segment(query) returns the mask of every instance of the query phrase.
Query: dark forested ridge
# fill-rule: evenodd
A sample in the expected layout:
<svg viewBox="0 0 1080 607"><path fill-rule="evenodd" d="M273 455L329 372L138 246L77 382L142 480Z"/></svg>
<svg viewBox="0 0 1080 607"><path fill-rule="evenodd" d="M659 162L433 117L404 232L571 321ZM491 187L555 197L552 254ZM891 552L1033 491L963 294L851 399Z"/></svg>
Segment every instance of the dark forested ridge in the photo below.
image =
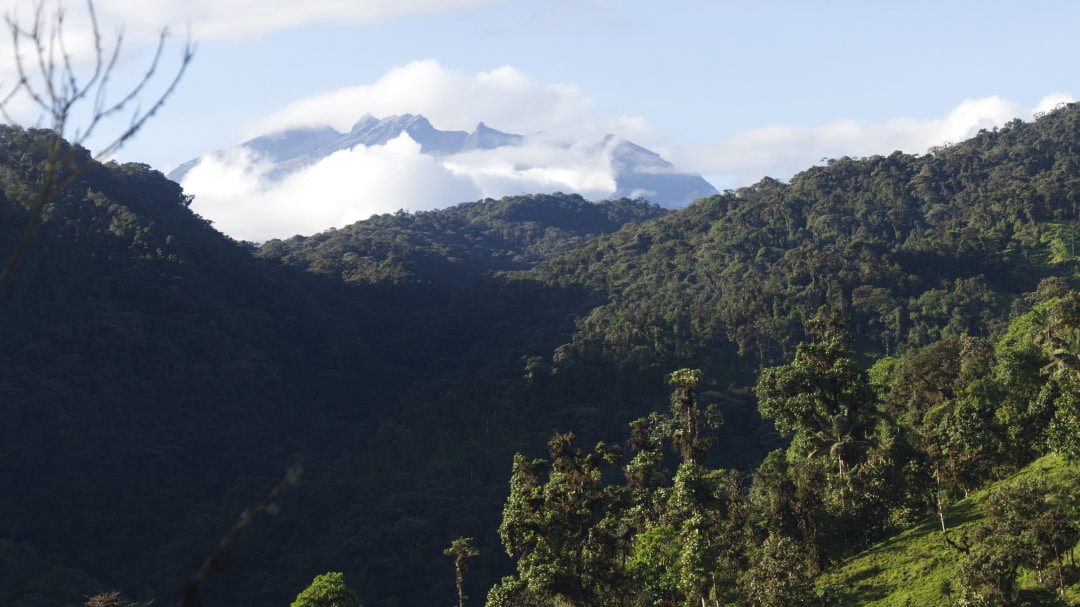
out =
<svg viewBox="0 0 1080 607"><path fill-rule="evenodd" d="M87 173L50 208L29 252L3 294L0 329L0 405L4 409L2 534L3 562L20 563L0 585L0 603L27 604L79 603L91 591L118 588L133 596L171 601L240 512L261 497L295 460L306 465L305 490L271 533L294 548L280 558L306 565L273 567L278 557L251 549L248 577L237 574L212 597L249 604L291 596L317 566L328 566L349 549L373 570L365 596L444 596L447 590L395 574L404 560L429 556L384 549L423 536L437 562L443 537L413 511L453 518L474 509L466 499L451 507L428 498L418 507L408 493L432 482L422 462L433 455L417 437L422 415L450 416L433 394L475 421L508 377L520 378L523 356L548 352L572 331L572 315L586 300L581 290L547 288L525 281L506 288L483 275L506 262L520 268L555 248L660 212L652 205L627 201L594 205L573 197L542 197L553 209L545 214L529 208L535 198L472 205L461 239L428 230L457 221L458 209L408 232L418 240L393 244L403 261L428 260L445 241L459 247L475 233L501 242L492 262L470 262L445 283L445 267L411 266L423 277L404 285L349 285L264 261L190 212L180 188L143 165L99 165L83 157ZM0 240L9 252L25 224L25 204L45 161L33 139L47 134L4 128L0 153ZM497 516L499 475L481 456L469 464L492 491L486 512ZM489 211L493 218L486 229L475 215ZM412 218L395 216L374 221L412 223ZM339 535L342 525L364 541ZM582 218L575 232L565 215ZM403 482L401 490L370 490ZM355 518L344 510L371 508Z"/></svg>
<svg viewBox="0 0 1080 607"><path fill-rule="evenodd" d="M343 228L312 236L270 241L259 248L258 256L337 278L347 283L469 283L484 274L497 271L527 269L540 261L568 251L597 235L610 233L629 222L642 222L661 216L666 211L655 205L625 199L592 203L577 195L533 195L466 203L438 211L379 215Z"/></svg>
<svg viewBox="0 0 1080 607"><path fill-rule="evenodd" d="M542 265L532 274L547 283L580 285L605 294L611 302L587 315L567 354L589 357L613 350L639 357L644 365L710 359L721 368L738 355L760 364L785 359L805 336L806 321L821 304L837 307L852 316L862 350L886 353L961 334L988 335L1003 327L1017 295L1033 289L1041 277L1074 274L1080 177L1080 108L1068 107L1029 125L1016 121L999 130L918 157L899 153L862 159L842 158L808 170L783 183L767 178L753 186L697 202L689 208L653 222L628 227Z"/></svg>
<svg viewBox="0 0 1080 607"><path fill-rule="evenodd" d="M814 575L886 535L935 514L934 493L949 501L1005 477L1051 449L1069 453L1072 337L1071 297L1080 192L1080 105L923 154L836 160L781 182L769 180L668 213L636 201L591 204L571 196L516 197L427 213L387 215L315 236L267 243L256 249L229 240L191 212L179 187L143 165L95 165L51 207L30 252L0 297L0 401L3 423L0 462L0 603L20 606L74 604L90 593L116 589L132 598L169 604L242 509L260 499L293 461L304 464L303 481L280 501L280 515L258 519L229 569L206 589L210 604L284 604L320 573L339 569L366 605L437 605L455 597L453 566L442 550L458 535L475 536L479 555L471 560L463 587L473 604L605 604L606 596L639 597L641 604L675 605L691 599L770 605L814 589L775 581L780 569ZM0 251L13 248L43 161L32 139L45 134L4 128L0 135ZM798 413L821 368L836 370L832 410ZM969 566L968 581L989 594L1002 590ZM724 536L728 551L684 552ZM624 428L635 418L666 409L673 389L671 412ZM562 521L558 545L540 521ZM772 563L772 572L747 568L753 562ZM561 520L569 503L582 516Z"/></svg>

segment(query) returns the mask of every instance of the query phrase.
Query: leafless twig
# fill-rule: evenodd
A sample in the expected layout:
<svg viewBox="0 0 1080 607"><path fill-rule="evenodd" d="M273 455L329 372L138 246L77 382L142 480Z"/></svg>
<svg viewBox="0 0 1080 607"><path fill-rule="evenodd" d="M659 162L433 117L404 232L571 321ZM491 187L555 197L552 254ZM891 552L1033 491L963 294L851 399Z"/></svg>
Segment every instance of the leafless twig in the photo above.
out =
<svg viewBox="0 0 1080 607"><path fill-rule="evenodd" d="M78 162L78 150L111 118L129 112L128 124L118 133L108 138L94 156L95 161L111 156L136 134L161 108L175 90L194 56L194 46L189 35L182 51L180 65L162 93L143 110L138 106L149 85L156 80L170 35L168 29L161 29L153 56L139 81L115 100L110 100L109 87L121 54L124 38L120 32L111 45L105 43L92 0L86 1L93 42L92 68L79 71L68 48L65 32L66 12L59 5L52 14L46 14L46 0L37 0L30 24L23 23L12 13L7 14L4 20L12 42L16 81L10 88L0 89L0 117L13 125L12 104L21 99L28 100L40 115L39 122L45 124L50 133L42 144L47 155L42 184L29 202L29 219L18 242L0 272L0 289L8 281L15 267L23 256L41 222L44 210L57 195L76 181L88 167ZM81 126L71 127L74 110L89 102L89 115Z"/></svg>
<svg viewBox="0 0 1080 607"><path fill-rule="evenodd" d="M257 516L263 513L276 514L279 508L278 502L285 491L298 483L302 472L302 466L297 463L288 468L285 475L263 500L254 507L244 511L234 525L219 542L217 546L186 586L177 607L202 607L202 585L209 576L223 572L232 560L232 552L246 529L250 526Z"/></svg>

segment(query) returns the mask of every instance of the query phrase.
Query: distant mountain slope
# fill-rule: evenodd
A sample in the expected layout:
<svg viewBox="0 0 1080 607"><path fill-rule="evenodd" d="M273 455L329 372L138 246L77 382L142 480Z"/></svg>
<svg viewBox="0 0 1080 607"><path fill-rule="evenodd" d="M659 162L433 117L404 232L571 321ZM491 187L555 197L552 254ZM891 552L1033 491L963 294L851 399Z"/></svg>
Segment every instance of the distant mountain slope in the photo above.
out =
<svg viewBox="0 0 1080 607"><path fill-rule="evenodd" d="M311 236L269 241L260 247L257 256L354 283L469 282L494 271L527 269L544 259L566 252L595 236L612 232L629 222L647 221L663 215L665 211L655 205L639 201L623 200L592 203L577 195L533 195L467 203L437 211L376 216L343 228Z"/></svg>
<svg viewBox="0 0 1080 607"><path fill-rule="evenodd" d="M745 356L765 363L786 359L804 335L804 324L822 304L841 307L855 318L863 348L887 352L948 336L986 334L1000 328L1016 298L1045 275L1075 275L1080 222L1080 105L1073 104L1030 123L1014 122L999 130L920 156L898 153L861 159L842 158L797 174L789 184L767 179L736 192L701 200L688 208L647 223L628 226L537 267L527 276L550 284L581 287L607 295L609 303L590 312L562 354L566 357L626 359L628 352L641 364L669 369L707 356L719 372Z"/></svg>
<svg viewBox="0 0 1080 607"><path fill-rule="evenodd" d="M228 150L210 153L220 155L228 152L245 151L272 165L268 173L270 178L279 179L339 151L352 149L356 146L380 146L404 134L420 145L421 153L440 158L449 158L456 154L516 147L530 144L530 137L495 130L482 122L470 133L462 131L442 131L436 128L423 116L405 114L378 119L368 114L360 119L348 133L340 133L329 127L296 128L257 137ZM616 188L608 197L644 198L668 208L682 207L696 199L716 193L715 189L699 175L683 173L657 154L611 134L589 149L589 155L599 164L608 164ZM201 157L183 163L167 175L179 184L200 163ZM539 188L525 193L551 193L552 186L533 183L522 187ZM541 156L532 169L547 169Z"/></svg>
<svg viewBox="0 0 1080 607"><path fill-rule="evenodd" d="M404 133L420 144L422 153L434 155L445 155L467 150L493 149L506 145L517 145L524 137L506 133L490 128L481 121L472 133L461 131L442 131L435 129L425 117L409 114L391 116L381 120L369 115L364 116L345 134L328 127L295 128L256 137L237 146L255 153L275 165L274 175L282 176L293 170L312 163L337 151L349 149L358 145L369 146L383 145ZM170 179L180 184L188 172L198 164L199 158L183 163L167 174Z"/></svg>
<svg viewBox="0 0 1080 607"><path fill-rule="evenodd" d="M694 201L717 193L716 189L699 175L679 173L672 164L653 152L626 140L609 134L600 144L610 154L616 180L616 188L615 197L640 198L661 202L668 207L680 208Z"/></svg>

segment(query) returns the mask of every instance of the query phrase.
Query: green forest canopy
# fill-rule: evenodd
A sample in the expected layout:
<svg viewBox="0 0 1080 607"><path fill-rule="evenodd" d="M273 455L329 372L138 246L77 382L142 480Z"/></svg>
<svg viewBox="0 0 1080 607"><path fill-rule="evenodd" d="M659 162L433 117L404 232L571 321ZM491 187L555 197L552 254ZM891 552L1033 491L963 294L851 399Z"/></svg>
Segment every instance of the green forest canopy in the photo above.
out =
<svg viewBox="0 0 1080 607"><path fill-rule="evenodd" d="M629 200L595 206L571 196L509 198L427 213L384 216L313 237L250 246L230 241L189 210L181 189L144 165L96 164L53 205L28 257L0 299L0 404L4 413L0 559L21 565L2 586L11 605L60 605L116 588L137 599L171 600L242 509L258 500L294 460L305 464L304 482L280 502L281 514L254 527L229 573L207 587L208 600L239 604L288 602L320 572L344 571L365 605L443 604L456 598L452 570L441 551L458 535L474 536L481 555L471 561L464 591L478 602L490 586L522 593L548 562L503 558L496 529L516 451L529 466L552 435L577 434L557 452L574 476L616 468L615 446L636 440L625 424L666 408L665 376L676 368L702 369L695 397L719 424L705 460L669 476L637 469L665 492L649 499L675 519L634 528L632 570L593 572L607 560L574 563L574 576L542 591L579 601L617 573L672 597L724 595L763 604L778 592L811 592L755 571L723 580L699 566L722 559L773 563L776 571L818 571L936 509L924 490L927 477L941 483L946 499L961 498L1052 449L1068 455L1072 389L1043 368L1067 369L1076 340L1041 326L1070 327L1065 310L1076 268L1080 107L1073 104L1030 123L1017 122L927 154L833 160L782 183L771 179L669 213ZM758 412L753 391L761 370L840 356L810 328L823 306L850 318L846 376L869 401L783 423L790 444ZM4 127L0 146L0 245L14 242L42 161L33 140L45 134ZM671 540L749 531L763 554L656 553ZM692 503L672 496L701 482L718 517L744 516L755 523L718 530L697 525ZM800 402L809 374L776 379L777 402ZM803 517L785 519L789 488L815 488ZM601 478L590 502L599 507L625 488ZM888 480L866 498L858 471ZM860 530L849 542L820 543L837 529ZM655 442L663 418L638 427ZM678 462L670 452L648 464L658 470ZM607 529L622 520L613 505ZM602 439L609 448L577 450ZM672 570L664 559L691 559Z"/></svg>

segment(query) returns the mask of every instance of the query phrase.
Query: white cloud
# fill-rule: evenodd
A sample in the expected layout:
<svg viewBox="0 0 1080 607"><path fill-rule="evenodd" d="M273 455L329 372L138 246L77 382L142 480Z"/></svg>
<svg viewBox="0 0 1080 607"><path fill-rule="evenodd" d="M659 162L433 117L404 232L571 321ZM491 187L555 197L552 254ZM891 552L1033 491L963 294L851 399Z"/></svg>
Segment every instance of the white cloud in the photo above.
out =
<svg viewBox="0 0 1080 607"><path fill-rule="evenodd" d="M1028 120L1061 104L1073 101L1072 95L1055 93L1045 97L1033 106L995 96L963 101L939 118L895 118L877 122L838 120L816 126L773 126L743 131L725 140L673 148L669 159L686 170L702 173L720 187L748 185L767 175L784 179L826 158L849 156L856 157L890 153L899 150L910 153L922 153L934 146L962 141L975 135L979 130L998 127L1015 118Z"/></svg>
<svg viewBox="0 0 1080 607"><path fill-rule="evenodd" d="M612 166L609 151L584 144L565 145L561 141L539 137L527 138L521 146L471 151L447 157L443 161L446 168L455 174L470 178L485 197L494 198L517 194L561 191L578 193L591 198L601 198L612 195L616 189L615 175Z"/></svg>
<svg viewBox="0 0 1080 607"><path fill-rule="evenodd" d="M650 132L642 119L631 117L609 118L594 110L592 101L576 86L542 84L511 66L471 75L451 70L434 61L417 61L391 70L373 84L347 88L294 103L251 126L249 136L301 126L329 125L345 133L365 112L379 117L405 113L422 114L441 130L472 130L481 120L499 130L530 134L521 146L465 152L437 159L420 153L420 146L404 135L384 146L358 147L332 155L280 180L270 178L270 164L241 150L210 155L184 177L182 186L195 197L193 209L215 222L218 228L237 238L255 240L311 233L348 224L376 213L441 208L460 201L525 193L566 191L601 199L617 190L609 150L595 145L609 131L640 137Z"/></svg>
<svg viewBox="0 0 1080 607"><path fill-rule="evenodd" d="M340 227L377 214L405 209L412 211L430 210L481 198L543 192L575 192L597 199L611 196L617 187L609 147L567 144L544 137L528 138L521 146L471 151L438 158L421 153L420 145L404 134L382 146L359 146L333 154L283 177L271 176L272 164L241 147L205 156L181 181L186 192L194 195L193 210L214 222L217 228L236 238L255 241L314 233L333 227Z"/></svg>
<svg viewBox="0 0 1080 607"><path fill-rule="evenodd" d="M251 136L298 126L328 125L345 132L366 112L379 117L404 113L423 114L439 129L471 130L480 120L497 129L529 135L522 146L465 152L437 158L421 154L418 144L407 138L371 148L359 147L333 155L280 181L268 178L269 167L256 158L237 154L210 157L184 179L183 187L196 196L195 209L238 238L259 240L338 227L379 212L432 209L482 197L557 191L576 192L592 198L609 197L617 188L609 149L594 145L605 133L615 133L659 151L683 171L700 173L720 188L747 185L766 175L785 178L826 158L886 154L896 150L919 154L936 145L965 140L981 129L995 128L1015 118L1029 119L1073 98L1058 92L1030 105L996 96L964 100L938 118L894 118L875 122L840 119L816 126L772 126L746 130L722 140L682 146L667 143L640 118L604 116L580 88L563 84L545 84L510 66L473 74L455 71L429 60L410 63L391 70L373 83L334 91L296 102L251 125Z"/></svg>
<svg viewBox="0 0 1080 607"><path fill-rule="evenodd" d="M504 0L144 0L95 0L94 7L106 53L110 52L122 33L123 41L118 71L131 68L141 76L147 66L141 64L157 43L161 29L169 29L172 41L163 60L163 71L167 71L181 54L184 38L189 32L194 42L228 39L246 39L277 31L324 23L361 25L441 14L495 4ZM62 10L64 15L63 41L79 76L85 78L92 73L95 54L90 15L83 0L41 0L45 26L52 28L57 12ZM10 35L5 35L0 43L0 97L4 96L18 80ZM9 17L27 29L31 27L39 0L0 0L0 16ZM18 123L33 124L40 119L40 112L25 95L19 95L8 106L9 113ZM114 92L124 88L114 82Z"/></svg>
<svg viewBox="0 0 1080 607"><path fill-rule="evenodd" d="M194 34L200 40L249 38L275 31L322 23L337 23L366 24L398 19L440 14L495 3L501 0L184 0L97 0L98 11L109 21L124 23L133 28L155 28L166 25L181 29L190 23Z"/></svg>
<svg viewBox="0 0 1080 607"><path fill-rule="evenodd" d="M1065 104L1071 103L1076 100L1070 94L1059 92L1045 96L1041 99L1032 111L1033 116L1035 116L1049 112Z"/></svg>
<svg viewBox="0 0 1080 607"><path fill-rule="evenodd" d="M372 84L344 88L298 101L255 123L248 130L251 136L297 126L328 125L345 132L366 112L379 117L404 113L423 114L438 128L445 130L471 130L481 121L501 130L527 134L542 132L554 136L572 135L580 139L597 139L607 133L617 132L629 138L638 138L651 134L643 118L629 116L609 117L597 111L592 100L578 87L565 84L545 84L510 66L473 74L452 70L433 60L417 61L392 69Z"/></svg>
<svg viewBox="0 0 1080 607"><path fill-rule="evenodd" d="M185 191L194 195L193 210L214 221L217 228L238 239L260 241L272 237L287 237L297 234L311 234L330 227L346 225L378 213L393 212L399 209L428 210L478 198L480 193L471 180L453 173L440 165L433 157L422 154L419 145L404 134L382 146L358 147L335 153L280 180L268 179L269 165L242 150L206 156L183 180Z"/></svg>

